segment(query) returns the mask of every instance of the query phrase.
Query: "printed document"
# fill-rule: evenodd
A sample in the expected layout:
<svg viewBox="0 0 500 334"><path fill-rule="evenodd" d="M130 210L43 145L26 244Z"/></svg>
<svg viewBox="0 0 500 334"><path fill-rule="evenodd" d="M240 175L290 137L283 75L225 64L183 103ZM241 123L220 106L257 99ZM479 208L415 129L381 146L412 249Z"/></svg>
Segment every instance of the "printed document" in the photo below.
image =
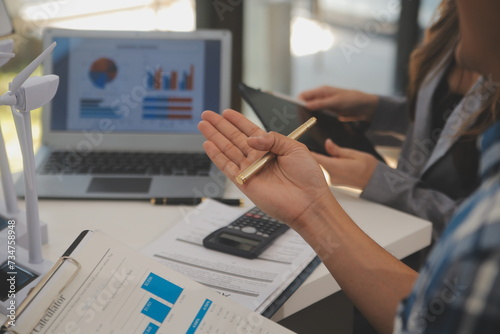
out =
<svg viewBox="0 0 500 334"><path fill-rule="evenodd" d="M99 231L89 231L70 255L66 258L17 320L16 326L10 329L18 333L107 333L146 333L151 334L170 333L225 333L229 334L242 333L275 334L291 332L268 319L230 300L118 242Z"/></svg>
<svg viewBox="0 0 500 334"><path fill-rule="evenodd" d="M248 259L204 248L202 239L215 230L226 225L244 213L248 208L244 210L228 206L213 200L207 200L188 213L184 219L172 227L163 235L142 250L144 254L149 255L165 265L183 274L256 312L261 313L281 294L316 256L311 247L294 231L290 229L281 236L256 259Z"/></svg>

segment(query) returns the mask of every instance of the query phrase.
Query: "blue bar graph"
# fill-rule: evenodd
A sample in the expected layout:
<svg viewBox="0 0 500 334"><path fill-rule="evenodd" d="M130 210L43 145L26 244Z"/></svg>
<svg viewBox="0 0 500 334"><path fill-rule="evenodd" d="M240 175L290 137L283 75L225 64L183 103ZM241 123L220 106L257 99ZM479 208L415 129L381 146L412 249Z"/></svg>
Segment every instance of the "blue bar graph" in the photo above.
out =
<svg viewBox="0 0 500 334"><path fill-rule="evenodd" d="M143 284L141 288L164 300L174 305L181 294L184 289L155 274L151 272Z"/></svg>
<svg viewBox="0 0 500 334"><path fill-rule="evenodd" d="M194 334L202 321L212 303L212 301L208 299L206 299L193 321L189 328L186 332L186 334Z"/></svg>
<svg viewBox="0 0 500 334"><path fill-rule="evenodd" d="M142 313L154 320L160 323L164 321L171 309L170 307L152 298L151 297L143 308L141 312Z"/></svg>
<svg viewBox="0 0 500 334"><path fill-rule="evenodd" d="M159 328L160 327L152 323L149 323L147 327L144 331L143 334L155 334L158 330Z"/></svg>

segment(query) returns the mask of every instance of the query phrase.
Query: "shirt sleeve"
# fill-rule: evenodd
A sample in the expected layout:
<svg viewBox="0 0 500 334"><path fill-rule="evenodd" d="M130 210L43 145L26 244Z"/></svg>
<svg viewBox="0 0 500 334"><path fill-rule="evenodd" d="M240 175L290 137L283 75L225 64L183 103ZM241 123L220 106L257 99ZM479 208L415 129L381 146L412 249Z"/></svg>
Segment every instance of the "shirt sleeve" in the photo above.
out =
<svg viewBox="0 0 500 334"><path fill-rule="evenodd" d="M399 170L390 167L379 162L371 178L361 194L361 197L371 201L379 203L428 220L433 223L433 231L440 233L462 200L454 200L447 196L441 192L431 189L419 179L411 176Z"/></svg>
<svg viewBox="0 0 500 334"><path fill-rule="evenodd" d="M497 248L491 251L485 250L460 257L449 264L445 270L436 272L441 274L429 281L429 285L424 291L423 296L417 294L402 303L395 324L395 333L402 333L447 334L456 333L460 334L473 333L491 334L500 332L500 252Z"/></svg>
<svg viewBox="0 0 500 334"><path fill-rule="evenodd" d="M371 132L395 132L401 134L405 134L408 128L410 121L406 98L400 97L379 96L379 100L369 130Z"/></svg>

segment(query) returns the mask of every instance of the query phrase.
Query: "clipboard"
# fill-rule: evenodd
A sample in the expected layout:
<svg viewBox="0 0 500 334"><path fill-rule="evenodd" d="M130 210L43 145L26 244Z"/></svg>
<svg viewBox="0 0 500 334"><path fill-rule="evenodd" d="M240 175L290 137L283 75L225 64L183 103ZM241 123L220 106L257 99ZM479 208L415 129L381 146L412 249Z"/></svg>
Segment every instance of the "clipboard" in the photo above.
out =
<svg viewBox="0 0 500 334"><path fill-rule="evenodd" d="M2 326L1 333L29 334L34 331L42 333L67 332L79 331L85 333L99 332L142 333L155 333L159 331L171 333L196 333L199 327L212 328L222 331L235 332L242 327L247 332L290 334L291 331L175 271L115 240L100 231L87 230L82 232L48 272L29 294L17 310L17 318L15 326L9 326L8 321Z"/></svg>
<svg viewBox="0 0 500 334"><path fill-rule="evenodd" d="M69 283L70 284L77 274L81 267L79 263L70 256L72 252L89 231L87 230L82 232L72 244L45 275L35 287L33 287L24 300L16 310L16 317L20 317L28 306L32 303L46 285L48 281L50 281L65 262L75 265L75 271L62 286L59 292L59 295ZM0 333L5 333L20 334L14 328L9 318L0 329ZM50 305L47 308L58 298L57 294L48 304Z"/></svg>
<svg viewBox="0 0 500 334"><path fill-rule="evenodd" d="M365 131L368 126L368 122L344 122L340 121L333 115L325 110L317 110L313 111L308 109L302 104L285 95L253 88L241 82L239 88L240 94L244 101L247 102L263 125L266 131L274 131L286 135L292 131L305 121L313 116L317 118L317 124L313 127L298 140L307 146L311 151L327 155L324 146L325 140L328 138L332 139L337 145L346 148L354 149L368 153L385 163L384 159L376 150L372 143L365 135Z"/></svg>

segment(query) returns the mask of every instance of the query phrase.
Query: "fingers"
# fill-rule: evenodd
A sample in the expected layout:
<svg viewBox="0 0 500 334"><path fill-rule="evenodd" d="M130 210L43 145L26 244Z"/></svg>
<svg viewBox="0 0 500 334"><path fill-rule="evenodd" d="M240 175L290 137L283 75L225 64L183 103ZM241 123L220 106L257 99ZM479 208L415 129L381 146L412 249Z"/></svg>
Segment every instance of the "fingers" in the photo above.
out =
<svg viewBox="0 0 500 334"><path fill-rule="evenodd" d="M261 135L267 133L247 119L240 113L233 110L225 110L222 115L216 113L212 111L206 111L202 113L202 120L197 127L207 140L204 144L204 148L208 156L213 160L217 167L229 176L233 176L246 167L262 154L249 146L247 142L249 135Z"/></svg>
<svg viewBox="0 0 500 334"><path fill-rule="evenodd" d="M247 143L247 139L248 135L258 133L259 130L266 133L239 113L233 110L227 110L223 113L224 117L212 111L206 111L202 113L202 121L199 125L198 128L207 139L215 143L222 152L226 154L234 161L239 161L249 155L252 150Z"/></svg>
<svg viewBox="0 0 500 334"><path fill-rule="evenodd" d="M204 120L199 123L198 128L207 140L211 142L223 153L234 162L238 164L244 159L246 158L247 154L250 149L246 143L246 139L237 139L238 134L236 130L233 130L229 136L233 138L234 142L218 129L219 128L224 126L223 122L227 123L225 126L231 125L229 122L225 121L222 118L214 117L206 121ZM240 147L236 146L235 142L239 142ZM242 146L246 144L246 148Z"/></svg>
<svg viewBox="0 0 500 334"><path fill-rule="evenodd" d="M333 87L326 86L322 86L312 90L306 91L300 94L299 97L305 101L308 108L314 110L325 108L335 108L336 100L336 95L337 89Z"/></svg>
<svg viewBox="0 0 500 334"><path fill-rule="evenodd" d="M257 157L262 155L262 151L269 151L277 155L286 155L297 148L308 150L304 145L283 135L273 132L267 133L247 119L240 113L229 109L224 111L221 115L211 111L206 111L202 113L202 121L199 123L198 128L208 141L204 143L204 148L208 155L214 162L216 166L229 176L235 176L240 171L255 161Z"/></svg>
<svg viewBox="0 0 500 334"><path fill-rule="evenodd" d="M260 151L269 151L272 146L273 146L275 138L269 133L268 133L261 136L251 137L248 138L248 144L253 148Z"/></svg>
<svg viewBox="0 0 500 334"><path fill-rule="evenodd" d="M245 136L236 130L232 124L219 115L211 111L205 111L202 115L202 120L197 127L207 140L203 143L203 147L208 156L219 169L231 179L232 179L243 169L239 166L246 160L246 155L244 152L251 150L246 143L246 139L238 139L237 137ZM221 132L230 133L229 137L236 141L240 141L240 145L246 145L246 148L239 148Z"/></svg>
<svg viewBox="0 0 500 334"><path fill-rule="evenodd" d="M248 139L249 145L257 150L264 151L268 151L277 155L288 155L293 151L297 149L302 149L307 150L306 146L299 142L281 134L275 132L271 132L257 137L252 137Z"/></svg>
<svg viewBox="0 0 500 334"><path fill-rule="evenodd" d="M332 87L324 86L322 86L317 88L305 91L299 94L299 98L304 100L307 101L319 98L323 98L326 96L330 95L330 91L332 90Z"/></svg>
<svg viewBox="0 0 500 334"><path fill-rule="evenodd" d="M234 142L241 150L248 150L246 142L247 137L265 134L266 132L249 120L239 112L231 109L226 109L220 115L212 111L206 111L202 113L202 119L209 122L219 131L230 140Z"/></svg>
<svg viewBox="0 0 500 334"><path fill-rule="evenodd" d="M249 137L261 135L267 132L259 127L249 120L239 112L231 109L228 109L223 111L222 115L236 127L247 136Z"/></svg>
<svg viewBox="0 0 500 334"><path fill-rule="evenodd" d="M327 139L325 142L325 149L326 151L330 156L340 158L355 159L359 151L354 150L345 148L343 148L335 144L331 139Z"/></svg>
<svg viewBox="0 0 500 334"><path fill-rule="evenodd" d="M227 176L231 179L234 179L240 172L241 168L231 160L223 153L219 149L212 141L207 141L203 143L203 147L205 151L209 157L213 162L219 170L220 170Z"/></svg>
<svg viewBox="0 0 500 334"><path fill-rule="evenodd" d="M331 139L327 139L324 146L326 151L330 156L337 157L340 155L340 147L334 143Z"/></svg>

